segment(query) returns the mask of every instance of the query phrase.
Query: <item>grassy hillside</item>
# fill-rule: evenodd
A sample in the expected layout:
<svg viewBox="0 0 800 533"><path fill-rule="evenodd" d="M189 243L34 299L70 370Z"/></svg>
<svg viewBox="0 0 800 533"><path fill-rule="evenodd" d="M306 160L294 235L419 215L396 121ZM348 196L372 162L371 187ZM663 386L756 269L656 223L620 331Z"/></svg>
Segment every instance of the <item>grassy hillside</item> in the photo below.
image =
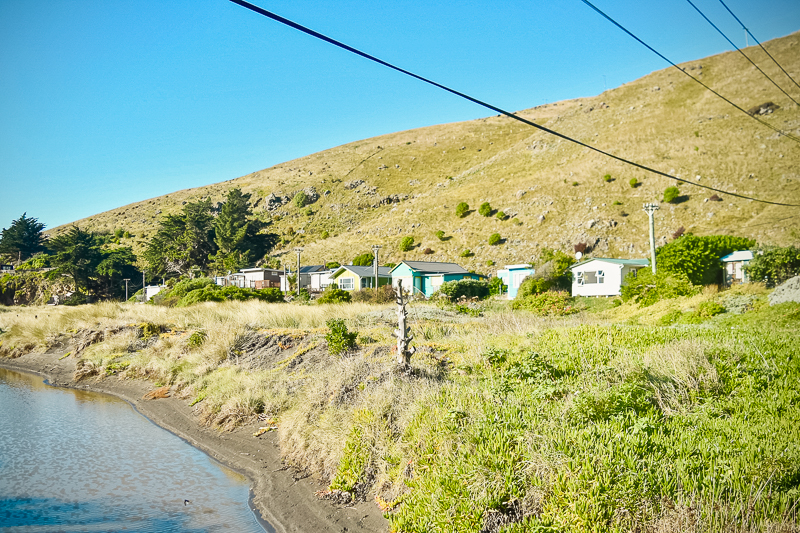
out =
<svg viewBox="0 0 800 533"><path fill-rule="evenodd" d="M478 271L488 272L487 260L501 264L531 261L544 246L570 250L578 242L593 244L596 256L643 257L647 255L647 218L641 208L644 202L661 201L664 189L676 182L632 168L531 128L506 117L493 117L394 133L333 148L232 180L178 192L129 205L75 222L81 227L96 230L128 229L135 237L126 241L138 251L155 230L160 216L180 210L182 203L209 196L217 202L233 186L252 193L256 211L286 238L274 255L281 257L297 246L304 246L303 262L348 261L374 244L383 244L382 261L407 259L454 260ZM673 68L656 72L595 97L570 100L519 111L520 115L592 145L677 176L727 190L781 202L800 203L800 146L751 120ZM723 202L707 201L712 192L691 186L679 185L686 200L676 205L663 205L656 217L657 240L663 244L680 226L696 234L735 234L754 238L763 243L785 244L797 241L800 222L796 208L772 206L722 195ZM736 53L731 52L680 65L745 109L771 101L781 108L761 120L800 136L800 110ZM790 72L800 76L800 32L765 44L771 53ZM270 212L264 199L271 193L288 197L312 185L321 196L308 215L290 203ZM485 200L510 216L503 221L478 215L477 208ZM420 245L405 254L398 250L399 240L411 234ZM462 219L455 215L455 205L464 200L474 211ZM763 63L762 69L783 82L776 66ZM489 247L487 238L498 232L506 242ZM760 63L764 52L750 48L746 51ZM439 229L451 238L442 242L434 236ZM465 248L475 253L473 257L458 257ZM642 184L634 189L628 183L634 177ZM422 255L426 247L435 253Z"/></svg>

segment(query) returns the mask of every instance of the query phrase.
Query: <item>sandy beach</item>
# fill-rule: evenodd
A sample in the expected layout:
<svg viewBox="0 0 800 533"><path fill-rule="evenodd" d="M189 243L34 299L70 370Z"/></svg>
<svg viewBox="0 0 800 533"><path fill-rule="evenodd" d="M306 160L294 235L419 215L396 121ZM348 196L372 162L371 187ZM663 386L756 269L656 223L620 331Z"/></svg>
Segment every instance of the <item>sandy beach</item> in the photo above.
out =
<svg viewBox="0 0 800 533"><path fill-rule="evenodd" d="M156 387L147 381L121 379L115 376L84 379L76 383L73 378L76 362L71 356L60 360L63 353L51 353L30 353L14 359L0 358L0 367L41 375L53 386L75 388L114 395L128 402L140 413L159 426L173 433L227 466L247 476L251 483L252 503L264 519L278 532L382 532L388 530L388 522L373 502L364 502L346 506L338 506L315 496L315 492L326 488L323 484L309 477L303 477L282 462L275 432L268 432L258 437L253 436L260 424L256 422L227 433L201 426L187 400L172 397L149 400L142 399L144 395Z"/></svg>

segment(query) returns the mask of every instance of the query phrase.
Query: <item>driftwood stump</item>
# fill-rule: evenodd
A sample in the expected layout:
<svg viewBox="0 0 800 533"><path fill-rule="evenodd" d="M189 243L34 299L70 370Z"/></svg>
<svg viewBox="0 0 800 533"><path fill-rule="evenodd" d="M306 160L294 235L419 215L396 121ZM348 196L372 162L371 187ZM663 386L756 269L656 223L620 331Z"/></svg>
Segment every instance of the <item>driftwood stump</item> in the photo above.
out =
<svg viewBox="0 0 800 533"><path fill-rule="evenodd" d="M393 333L397 340L397 361L400 368L404 370L410 368L410 360L412 355L415 351L414 347L409 346L414 337L410 335L410 328L407 324L407 311L405 307L407 302L404 298L402 287L402 280L398 280L397 286L395 287L396 301L397 305L398 327Z"/></svg>

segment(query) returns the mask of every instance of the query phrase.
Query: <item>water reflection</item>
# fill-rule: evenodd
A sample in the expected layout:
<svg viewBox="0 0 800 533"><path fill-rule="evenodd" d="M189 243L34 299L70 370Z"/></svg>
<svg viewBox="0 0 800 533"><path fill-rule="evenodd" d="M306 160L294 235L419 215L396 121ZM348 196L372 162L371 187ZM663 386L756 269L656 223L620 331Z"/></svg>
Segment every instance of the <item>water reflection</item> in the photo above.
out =
<svg viewBox="0 0 800 533"><path fill-rule="evenodd" d="M36 377L0 369L0 532L61 531L182 531L203 532L242 531L264 532L247 505L248 485L246 478L214 461L175 436L159 428L138 414L126 403L110 396L49 387Z"/></svg>

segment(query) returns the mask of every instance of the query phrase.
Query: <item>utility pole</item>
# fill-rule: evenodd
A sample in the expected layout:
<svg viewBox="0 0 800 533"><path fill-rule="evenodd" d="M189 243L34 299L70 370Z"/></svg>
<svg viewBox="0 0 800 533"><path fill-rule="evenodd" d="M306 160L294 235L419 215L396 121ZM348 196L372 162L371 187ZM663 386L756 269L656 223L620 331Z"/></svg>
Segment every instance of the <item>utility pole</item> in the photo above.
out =
<svg viewBox="0 0 800 533"><path fill-rule="evenodd" d="M301 279L300 274L300 257L303 250L303 248L301 247L297 247L293 249L297 254L297 294L298 298L300 294L300 283Z"/></svg>
<svg viewBox="0 0 800 533"><path fill-rule="evenodd" d="M376 295L379 285L379 270L378 253L381 248L381 245L372 245L372 249L374 254L374 271L375 285Z"/></svg>
<svg viewBox="0 0 800 533"><path fill-rule="evenodd" d="M128 282L131 280L126 278L127 279L124 279L125 283L125 287L126 293L125 300L127 303L128 297Z"/></svg>
<svg viewBox="0 0 800 533"><path fill-rule="evenodd" d="M659 205L652 203L645 203L643 207L644 211L648 214L649 220L649 236L650 242L651 262L651 266L653 274L656 274L656 265L655 242L654 219L654 212L659 209Z"/></svg>

